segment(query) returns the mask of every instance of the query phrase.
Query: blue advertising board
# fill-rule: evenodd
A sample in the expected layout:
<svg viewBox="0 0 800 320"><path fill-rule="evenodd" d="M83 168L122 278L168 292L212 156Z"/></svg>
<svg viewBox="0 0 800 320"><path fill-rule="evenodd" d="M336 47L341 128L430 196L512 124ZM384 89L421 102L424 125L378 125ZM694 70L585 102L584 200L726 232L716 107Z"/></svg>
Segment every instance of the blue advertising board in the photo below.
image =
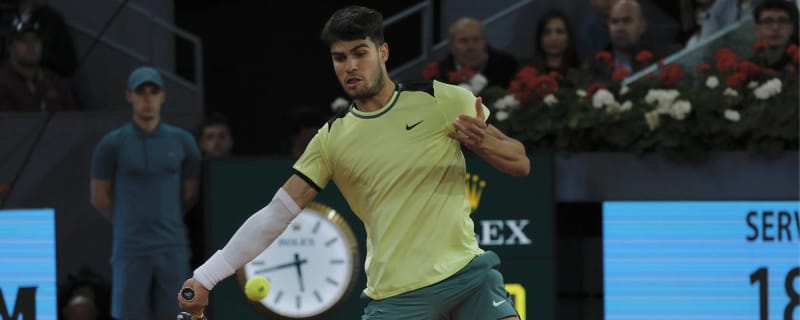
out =
<svg viewBox="0 0 800 320"><path fill-rule="evenodd" d="M605 320L638 319L718 319L735 320L800 319L798 296L800 289L800 221L798 201L770 201L666 202L647 201L643 202L604 202L603 207L603 229Z"/></svg>
<svg viewBox="0 0 800 320"><path fill-rule="evenodd" d="M53 320L57 319L56 259L54 209L26 209L24 210L0 210L0 319L26 319Z"/></svg>

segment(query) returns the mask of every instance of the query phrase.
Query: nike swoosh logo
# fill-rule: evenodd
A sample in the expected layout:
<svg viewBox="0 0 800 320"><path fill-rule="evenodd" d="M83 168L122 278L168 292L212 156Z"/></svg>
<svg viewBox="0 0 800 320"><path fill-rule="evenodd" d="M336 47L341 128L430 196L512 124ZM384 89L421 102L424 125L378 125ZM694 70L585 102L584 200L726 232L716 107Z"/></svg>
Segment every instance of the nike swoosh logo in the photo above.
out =
<svg viewBox="0 0 800 320"><path fill-rule="evenodd" d="M406 130L410 130L412 129L423 122L425 120L420 120L420 121L415 123L411 125L406 124Z"/></svg>
<svg viewBox="0 0 800 320"><path fill-rule="evenodd" d="M506 300L502 300L500 301L492 301L493 307L497 307L501 305L506 302Z"/></svg>

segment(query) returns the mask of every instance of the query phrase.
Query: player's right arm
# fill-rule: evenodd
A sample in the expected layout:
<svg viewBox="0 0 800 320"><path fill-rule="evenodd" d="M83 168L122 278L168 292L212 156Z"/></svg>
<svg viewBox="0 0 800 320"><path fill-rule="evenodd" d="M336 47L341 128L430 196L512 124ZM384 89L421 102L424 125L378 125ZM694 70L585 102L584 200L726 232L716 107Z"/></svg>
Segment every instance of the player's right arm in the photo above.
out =
<svg viewBox="0 0 800 320"><path fill-rule="evenodd" d="M255 213L243 223L222 250L218 251L194 272L194 277L186 280L182 288L192 288L196 296L190 301L183 299L179 292L178 297L180 306L185 310L198 316L203 314L203 310L208 303L208 296L211 289L220 281L234 274L236 270L255 258L275 240L298 214L306 206L318 195L318 190L297 175L292 175L278 191L268 205Z"/></svg>

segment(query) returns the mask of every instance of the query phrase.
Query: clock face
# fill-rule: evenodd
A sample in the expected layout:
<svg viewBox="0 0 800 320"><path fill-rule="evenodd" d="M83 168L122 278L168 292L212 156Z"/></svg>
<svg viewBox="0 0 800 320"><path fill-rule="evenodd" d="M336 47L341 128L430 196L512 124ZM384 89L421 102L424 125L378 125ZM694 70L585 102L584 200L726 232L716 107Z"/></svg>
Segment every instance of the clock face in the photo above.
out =
<svg viewBox="0 0 800 320"><path fill-rule="evenodd" d="M270 282L270 289L267 296L257 303L258 308L266 314L290 319L307 319L316 317L334 308L347 297L357 281L360 258L353 233L345 221L333 210L318 203L312 203L299 214L273 243L257 257L237 271L242 289L248 278L255 276L263 276Z"/></svg>

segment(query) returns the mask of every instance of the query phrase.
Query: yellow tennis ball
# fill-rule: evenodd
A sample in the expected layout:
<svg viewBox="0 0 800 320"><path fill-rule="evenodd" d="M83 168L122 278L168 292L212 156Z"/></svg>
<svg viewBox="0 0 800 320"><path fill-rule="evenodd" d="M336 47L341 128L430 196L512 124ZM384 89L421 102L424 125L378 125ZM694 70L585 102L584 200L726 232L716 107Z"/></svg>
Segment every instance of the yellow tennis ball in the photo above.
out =
<svg viewBox="0 0 800 320"><path fill-rule="evenodd" d="M258 301L266 297L269 291L270 287L269 281L265 277L261 276L254 276L247 281L245 285L245 293L248 299L254 301Z"/></svg>

